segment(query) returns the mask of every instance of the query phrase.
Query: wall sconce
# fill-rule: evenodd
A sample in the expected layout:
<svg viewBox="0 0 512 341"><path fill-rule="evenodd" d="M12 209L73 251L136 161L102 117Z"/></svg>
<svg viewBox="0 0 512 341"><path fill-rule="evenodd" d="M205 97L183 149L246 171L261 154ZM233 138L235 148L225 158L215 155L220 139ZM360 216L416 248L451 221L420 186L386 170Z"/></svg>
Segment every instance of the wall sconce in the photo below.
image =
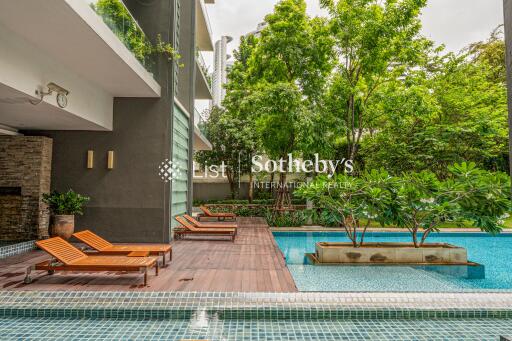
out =
<svg viewBox="0 0 512 341"><path fill-rule="evenodd" d="M92 150L88 150L87 153L87 169L93 169L94 163L94 151Z"/></svg>
<svg viewBox="0 0 512 341"><path fill-rule="evenodd" d="M114 168L114 151L108 151L107 167L110 171L111 170Z"/></svg>

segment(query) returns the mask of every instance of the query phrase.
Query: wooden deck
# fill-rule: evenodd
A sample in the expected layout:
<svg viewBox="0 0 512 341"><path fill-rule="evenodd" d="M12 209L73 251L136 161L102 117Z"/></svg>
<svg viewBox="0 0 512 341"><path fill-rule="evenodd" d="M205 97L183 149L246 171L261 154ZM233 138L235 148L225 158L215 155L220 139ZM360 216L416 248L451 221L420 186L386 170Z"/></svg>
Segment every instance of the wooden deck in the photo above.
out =
<svg viewBox="0 0 512 341"><path fill-rule="evenodd" d="M0 290L40 290L63 291L74 290L119 291L133 290L142 291L181 291L292 292L297 291L294 281L285 263L283 256L263 219L251 218L240 218L238 223L240 227L235 242L225 241L173 241L173 261L165 268L161 269L159 276L155 278L153 270L149 276L149 287L143 287L143 274L124 273L120 272L88 273L68 272L51 275L41 271L33 273L33 284L23 284L26 268L30 265L49 259L48 255L42 251L36 251L0 260Z"/></svg>

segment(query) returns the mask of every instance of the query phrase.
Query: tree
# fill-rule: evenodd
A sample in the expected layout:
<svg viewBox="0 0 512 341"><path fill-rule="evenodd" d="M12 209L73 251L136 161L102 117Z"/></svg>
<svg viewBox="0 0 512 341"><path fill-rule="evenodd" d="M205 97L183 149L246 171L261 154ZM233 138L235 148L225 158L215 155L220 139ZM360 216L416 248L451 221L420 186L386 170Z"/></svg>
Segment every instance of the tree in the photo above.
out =
<svg viewBox="0 0 512 341"><path fill-rule="evenodd" d="M362 143L361 152L364 156L365 166L370 168L383 167L397 175L404 171L411 170L417 171L430 170L442 178L448 176L448 166L456 162L472 161L479 167L495 171L508 171L507 99L505 81L501 76L504 71L504 65L500 65L497 57L486 57L505 55L504 45L496 40L494 32L488 43L473 44L457 55L452 54L442 55L434 54L427 65L383 86L376 94L369 107L380 120L375 124L378 128L374 133L367 134Z"/></svg>
<svg viewBox="0 0 512 341"><path fill-rule="evenodd" d="M242 158L241 167L241 173L249 175L249 202L252 203L254 194L252 165L251 161L253 156L260 150L260 137L256 133L256 126L254 118L255 107L256 103L250 97L251 92L250 88L251 84L249 80L249 62L258 39L252 35L241 38L239 49L234 52L234 63L228 75L228 81L226 85L226 96L223 102L223 105L233 118L234 116L245 129L252 132L248 137L251 141L251 148L247 148L240 156Z"/></svg>
<svg viewBox="0 0 512 341"><path fill-rule="evenodd" d="M372 222L377 222L383 226L387 223L392 216L390 210L392 199L392 193L390 189L396 180L383 170L372 170L359 177L343 174L336 174L331 178L323 175L318 177L311 183L297 190L298 195L314 202L316 206L327 210L340 217L347 236L355 247L363 246L366 231Z"/></svg>
<svg viewBox="0 0 512 341"><path fill-rule="evenodd" d="M213 108L205 125L205 135L212 145L212 151L199 151L195 156L197 162L203 165L215 165L220 166L223 162L225 165L225 171L230 187L232 200L236 197L238 190L236 184L246 168L248 160L244 155L252 154L256 146L256 137L253 129L245 124L237 118L232 116L229 112L219 108Z"/></svg>
<svg viewBox="0 0 512 341"><path fill-rule="evenodd" d="M394 213L392 220L396 227L406 228L410 231L415 248L423 246L431 231L439 231L439 225L446 222L454 222L471 221L483 231L495 234L501 232L502 219L506 217L510 207L509 192L510 188L508 177L503 173L493 173L479 169L473 164L462 163L447 167L450 177L444 181L440 181L433 172L425 171L419 173L411 172L406 174L397 181L389 211ZM419 241L419 232L424 233Z"/></svg>
<svg viewBox="0 0 512 341"><path fill-rule="evenodd" d="M281 0L275 7L274 12L265 18L268 25L263 31L247 63L248 67L247 84L250 94L247 100L253 110L252 116L261 139L263 149L269 157L286 159L288 153L301 154L302 129L311 116L312 109L320 97L325 79L331 69L332 48L329 37L326 33L324 20L318 19L310 19L306 14L306 5L304 0ZM286 181L286 172L281 172L276 203L276 212L291 204Z"/></svg>
<svg viewBox="0 0 512 341"><path fill-rule="evenodd" d="M255 120L257 133L261 138L261 146L267 156L272 159L280 159L287 160L287 155L290 154L298 153L298 143L302 121L307 114L301 98L301 92L295 85L284 82L283 83L271 84L263 86L252 94L252 99L257 106ZM275 207L278 210L291 205L291 201L286 180L286 163L283 172L279 172L279 183Z"/></svg>
<svg viewBox="0 0 512 341"><path fill-rule="evenodd" d="M336 110L334 114L342 118L345 142L347 149L347 157L352 160L357 156L358 146L366 131L373 128L371 114L368 110L368 103L382 85L401 76L408 70L424 61L425 51L432 47L431 42L419 36L421 25L419 17L420 11L426 4L426 0L320 0L321 5L328 10L330 17L330 31L335 40L335 48L338 60L336 72L331 79L331 109Z"/></svg>

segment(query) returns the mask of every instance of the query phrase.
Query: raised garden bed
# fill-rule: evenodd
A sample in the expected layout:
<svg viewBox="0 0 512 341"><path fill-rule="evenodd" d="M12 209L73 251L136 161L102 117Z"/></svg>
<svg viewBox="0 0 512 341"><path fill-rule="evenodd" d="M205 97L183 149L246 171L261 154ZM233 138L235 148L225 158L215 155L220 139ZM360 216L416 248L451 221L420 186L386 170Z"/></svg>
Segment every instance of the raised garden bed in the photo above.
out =
<svg viewBox="0 0 512 341"><path fill-rule="evenodd" d="M443 243L430 243L416 249L412 243L367 243L362 246L357 248L353 247L352 243L344 242L335 243L319 242L316 246L315 258L318 263L341 264L354 263L369 264L367 263L390 264L468 264L466 249L452 245Z"/></svg>

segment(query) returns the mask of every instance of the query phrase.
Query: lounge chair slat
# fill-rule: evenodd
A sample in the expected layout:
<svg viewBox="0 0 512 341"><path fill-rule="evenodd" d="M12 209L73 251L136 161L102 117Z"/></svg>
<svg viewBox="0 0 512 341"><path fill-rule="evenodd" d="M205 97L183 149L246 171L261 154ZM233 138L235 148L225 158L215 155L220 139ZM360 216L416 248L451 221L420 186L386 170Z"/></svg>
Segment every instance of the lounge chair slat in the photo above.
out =
<svg viewBox="0 0 512 341"><path fill-rule="evenodd" d="M53 256L64 264L69 265L73 264L78 261L87 258L87 255L71 245L59 237L38 241L37 240L36 245Z"/></svg>
<svg viewBox="0 0 512 341"><path fill-rule="evenodd" d="M218 228L222 229L233 228L239 227L235 224L215 223L203 223L198 221L189 215L183 215L183 216L189 223L193 225L197 228Z"/></svg>
<svg viewBox="0 0 512 341"><path fill-rule="evenodd" d="M210 211L208 207L204 206L200 206L200 208L203 212L206 217L215 218L236 218L236 214L232 213L215 213Z"/></svg>
<svg viewBox="0 0 512 341"><path fill-rule="evenodd" d="M89 230L85 230L73 234L74 237L85 243L91 247L99 251L102 251L110 248L114 245Z"/></svg>
<svg viewBox="0 0 512 341"><path fill-rule="evenodd" d="M185 230L175 230L175 238L179 239L186 235L211 236L213 235L218 236L225 236L230 238L230 240L234 242L236 236L237 228L198 228L189 223L186 219L180 216L176 216L175 219L177 221L181 224L181 228Z"/></svg>

